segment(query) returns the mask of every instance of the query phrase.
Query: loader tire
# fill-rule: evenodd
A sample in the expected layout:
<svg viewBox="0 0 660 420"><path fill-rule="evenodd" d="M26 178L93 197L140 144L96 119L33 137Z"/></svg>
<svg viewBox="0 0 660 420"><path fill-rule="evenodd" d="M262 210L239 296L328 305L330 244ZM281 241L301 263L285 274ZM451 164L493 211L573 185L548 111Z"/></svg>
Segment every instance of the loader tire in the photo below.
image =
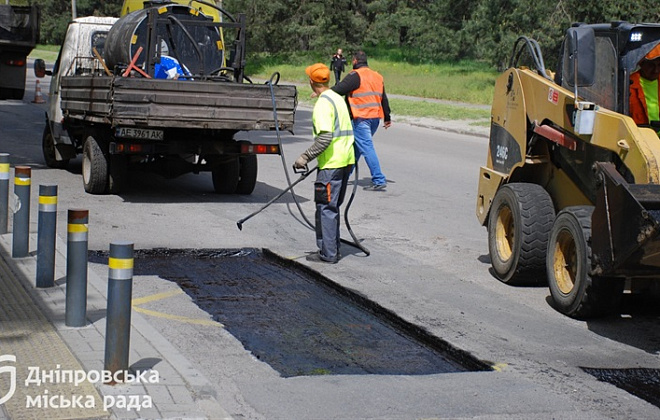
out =
<svg viewBox="0 0 660 420"><path fill-rule="evenodd" d="M215 192L219 194L232 194L236 191L239 181L239 176L240 167L239 158L237 157L216 165L212 172L212 179Z"/></svg>
<svg viewBox="0 0 660 420"><path fill-rule="evenodd" d="M619 309L624 286L624 280L619 278L610 278L598 277L590 275L591 267L591 216L593 212L593 206L575 206L565 208L556 217L550 236L547 255L547 271L549 287L553 302L557 310L569 316L582 319L605 315Z"/></svg>
<svg viewBox="0 0 660 420"><path fill-rule="evenodd" d="M239 158L240 167L239 170L239 180L235 192L236 194L247 195L252 193L256 185L258 169L257 155L249 155L247 156L243 156Z"/></svg>
<svg viewBox="0 0 660 420"><path fill-rule="evenodd" d="M548 193L540 185L525 183L511 183L500 188L494 198L489 215L488 226L489 254L493 270L497 278L506 284L517 285L530 285L545 284L545 266L546 250L550 231L555 216L554 205Z"/></svg>
<svg viewBox="0 0 660 420"><path fill-rule="evenodd" d="M106 194L108 185L108 164L107 157L104 153L97 139L92 136L88 136L84 144L82 160L82 172L84 188L87 193L94 194Z"/></svg>
<svg viewBox="0 0 660 420"><path fill-rule="evenodd" d="M69 160L56 160L55 144L53 136L49 126L47 124L44 130L42 141L42 150L45 162L48 167L58 169L64 169L68 166Z"/></svg>

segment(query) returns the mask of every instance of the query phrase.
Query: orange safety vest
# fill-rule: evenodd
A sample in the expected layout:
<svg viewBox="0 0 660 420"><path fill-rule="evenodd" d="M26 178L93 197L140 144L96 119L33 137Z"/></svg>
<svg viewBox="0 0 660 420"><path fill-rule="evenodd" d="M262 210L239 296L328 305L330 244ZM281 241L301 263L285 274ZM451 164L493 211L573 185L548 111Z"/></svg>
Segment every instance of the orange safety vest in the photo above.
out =
<svg viewBox="0 0 660 420"><path fill-rule="evenodd" d="M384 113L382 107L382 100L384 87L383 78L379 73L367 67L362 67L352 70L358 73L360 80L360 84L359 88L355 90L348 95L348 101L350 105L352 114L354 119L359 118L369 119L374 118L384 119Z"/></svg>
<svg viewBox="0 0 660 420"><path fill-rule="evenodd" d="M630 116L632 117L636 124L640 125L645 124L649 124L648 112L644 92L640 82L640 78L641 76L639 72L635 72L630 75L631 84L630 88L629 109ZM660 86L658 96L660 99Z"/></svg>

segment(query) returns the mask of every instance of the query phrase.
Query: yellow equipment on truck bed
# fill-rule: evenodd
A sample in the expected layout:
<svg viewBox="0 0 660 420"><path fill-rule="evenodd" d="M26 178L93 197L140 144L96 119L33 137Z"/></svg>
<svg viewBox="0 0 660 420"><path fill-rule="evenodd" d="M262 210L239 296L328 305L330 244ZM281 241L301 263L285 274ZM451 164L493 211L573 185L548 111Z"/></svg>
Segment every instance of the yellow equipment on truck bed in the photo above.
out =
<svg viewBox="0 0 660 420"><path fill-rule="evenodd" d="M655 129L636 125L628 115L630 76L642 58L660 42L660 25L617 22L612 24L576 25L567 30L556 75L546 70L540 48L534 40L521 37L516 43L509 68L496 81L492 110L491 131L486 165L480 169L476 212L479 222L487 227L490 259L495 276L507 284L539 284L547 280L554 305L561 313L580 318L602 315L618 309L627 279L633 290L656 291L660 289L660 140ZM525 58L530 60L529 66L518 65Z"/></svg>

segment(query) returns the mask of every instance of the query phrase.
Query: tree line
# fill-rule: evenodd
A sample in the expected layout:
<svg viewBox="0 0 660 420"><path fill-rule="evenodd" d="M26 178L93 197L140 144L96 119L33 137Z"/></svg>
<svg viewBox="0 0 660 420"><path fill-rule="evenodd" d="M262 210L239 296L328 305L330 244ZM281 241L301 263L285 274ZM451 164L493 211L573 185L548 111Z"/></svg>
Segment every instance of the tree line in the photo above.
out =
<svg viewBox="0 0 660 420"><path fill-rule="evenodd" d="M245 13L248 24L248 52L285 56L313 54L328 56L339 47L348 52L360 49L401 60L413 62L448 62L462 60L484 60L500 69L505 67L516 39L522 35L536 39L542 47L546 61L552 62L556 56L565 31L573 22L595 23L622 20L633 22L659 22L660 10L652 1L622 2L618 0L352 0L223 0L223 6L233 14ZM41 0L33 2L40 5L42 12L41 43L60 44L71 15L71 0ZM122 1L77 0L77 16L98 15L118 16Z"/></svg>

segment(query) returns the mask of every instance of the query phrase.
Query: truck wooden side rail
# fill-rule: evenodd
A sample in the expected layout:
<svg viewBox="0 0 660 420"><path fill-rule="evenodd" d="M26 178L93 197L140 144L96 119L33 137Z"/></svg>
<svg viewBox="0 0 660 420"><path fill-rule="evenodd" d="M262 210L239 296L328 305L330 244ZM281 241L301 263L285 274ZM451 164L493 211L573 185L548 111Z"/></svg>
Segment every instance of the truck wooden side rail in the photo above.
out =
<svg viewBox="0 0 660 420"><path fill-rule="evenodd" d="M243 84L208 81L186 81L108 76L68 76L61 79L61 107L66 118L125 127L174 128L243 130L269 130L276 129L270 87L265 84ZM280 130L289 131L293 130L296 103L296 86L273 85L273 90L277 107L277 118Z"/></svg>

